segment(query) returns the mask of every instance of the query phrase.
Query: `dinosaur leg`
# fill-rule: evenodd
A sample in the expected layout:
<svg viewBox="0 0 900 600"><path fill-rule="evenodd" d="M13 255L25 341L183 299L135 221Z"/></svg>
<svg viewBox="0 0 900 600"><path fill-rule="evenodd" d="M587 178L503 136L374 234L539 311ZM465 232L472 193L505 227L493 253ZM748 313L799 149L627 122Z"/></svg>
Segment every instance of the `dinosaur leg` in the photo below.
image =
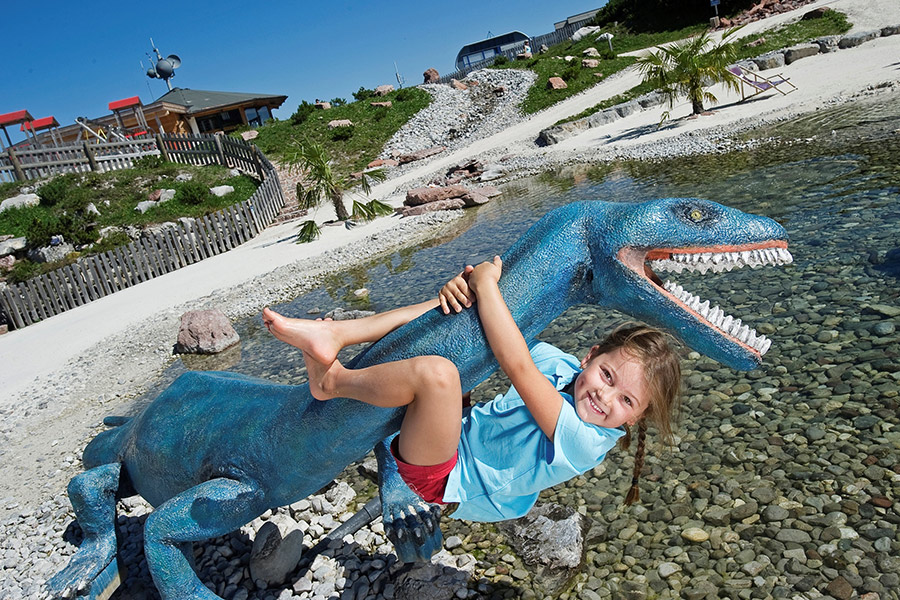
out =
<svg viewBox="0 0 900 600"><path fill-rule="evenodd" d="M47 587L53 597L67 598L76 595L92 599L107 598L118 586L120 581L116 557L117 545L115 527L116 491L119 485L120 463L113 463L96 467L74 477L68 485L68 494L78 522L84 533L84 541L67 566L47 582Z"/></svg>
<svg viewBox="0 0 900 600"><path fill-rule="evenodd" d="M150 572L163 600L211 600L219 597L205 587L194 572L192 564L192 542L206 540L234 531L266 510L264 496L257 486L231 479L219 478L202 483L181 493L162 504L146 520L144 534L144 549Z"/></svg>

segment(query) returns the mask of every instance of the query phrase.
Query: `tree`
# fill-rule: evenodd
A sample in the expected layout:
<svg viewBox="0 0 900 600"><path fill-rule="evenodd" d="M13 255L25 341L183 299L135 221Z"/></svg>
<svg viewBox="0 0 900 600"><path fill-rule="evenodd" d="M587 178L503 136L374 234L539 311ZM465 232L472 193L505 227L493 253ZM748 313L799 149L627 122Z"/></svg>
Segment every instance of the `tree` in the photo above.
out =
<svg viewBox="0 0 900 600"><path fill-rule="evenodd" d="M332 169L331 162L325 149L321 144L313 142L296 144L294 153L288 156L287 162L290 168L302 170L303 178L297 185L297 195L300 206L307 209L315 207L326 199L332 202L337 218L342 221L348 220L351 216L348 212L343 200L344 190L351 186L346 177L338 176ZM384 214L384 205L373 201L364 206L354 201L354 218L372 218L378 214ZM367 197L371 192L370 180L383 181L385 177L384 170L368 171L361 177L360 188ZM307 234L307 238L312 239L318 235L314 222L308 221L300 225Z"/></svg>
<svg viewBox="0 0 900 600"><path fill-rule="evenodd" d="M728 88L739 92L739 84L735 76L728 71L728 66L736 59L736 48L725 40L738 29L733 29L725 33L721 42L715 45L707 32L662 48L658 52L639 58L637 64L644 77L644 83L649 83L666 96L671 110L677 97L686 96L691 102L694 116L704 112L704 102L717 103L717 99L711 92L705 91L703 87L724 82ZM669 110L663 114L661 123L669 117Z"/></svg>

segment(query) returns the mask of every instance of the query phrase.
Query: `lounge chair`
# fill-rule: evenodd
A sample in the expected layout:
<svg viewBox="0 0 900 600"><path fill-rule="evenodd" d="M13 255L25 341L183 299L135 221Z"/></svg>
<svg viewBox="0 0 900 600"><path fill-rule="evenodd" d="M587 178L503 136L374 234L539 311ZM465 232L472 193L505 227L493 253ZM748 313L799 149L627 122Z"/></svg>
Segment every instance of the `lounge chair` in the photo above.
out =
<svg viewBox="0 0 900 600"><path fill-rule="evenodd" d="M728 69L741 83L742 101L748 98L764 92L773 89L784 95L796 90L796 86L780 74L777 74L771 77L767 77L755 72L746 70L736 65ZM790 88L785 90L781 87ZM748 93L747 88L751 91Z"/></svg>

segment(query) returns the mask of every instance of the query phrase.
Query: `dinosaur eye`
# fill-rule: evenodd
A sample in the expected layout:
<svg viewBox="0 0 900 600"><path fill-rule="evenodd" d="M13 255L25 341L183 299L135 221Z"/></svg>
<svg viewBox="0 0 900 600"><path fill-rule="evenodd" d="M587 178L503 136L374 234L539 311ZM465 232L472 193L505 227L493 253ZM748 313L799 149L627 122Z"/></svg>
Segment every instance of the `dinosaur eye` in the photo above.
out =
<svg viewBox="0 0 900 600"><path fill-rule="evenodd" d="M699 209L695 208L690 211L688 216L692 221L696 222L700 222L704 217L704 213Z"/></svg>

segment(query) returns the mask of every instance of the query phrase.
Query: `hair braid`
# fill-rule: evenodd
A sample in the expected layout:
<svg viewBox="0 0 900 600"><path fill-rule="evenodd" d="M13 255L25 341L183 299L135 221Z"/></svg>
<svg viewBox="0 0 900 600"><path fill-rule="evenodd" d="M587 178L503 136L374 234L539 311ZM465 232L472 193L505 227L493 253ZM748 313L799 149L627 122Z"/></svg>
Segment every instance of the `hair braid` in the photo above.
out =
<svg viewBox="0 0 900 600"><path fill-rule="evenodd" d="M639 480L643 466L645 455L646 432L647 426L645 420L641 419L638 423L638 441L635 454L633 474L631 486L625 499L625 504L630 505L640 500L639 485Z"/></svg>

